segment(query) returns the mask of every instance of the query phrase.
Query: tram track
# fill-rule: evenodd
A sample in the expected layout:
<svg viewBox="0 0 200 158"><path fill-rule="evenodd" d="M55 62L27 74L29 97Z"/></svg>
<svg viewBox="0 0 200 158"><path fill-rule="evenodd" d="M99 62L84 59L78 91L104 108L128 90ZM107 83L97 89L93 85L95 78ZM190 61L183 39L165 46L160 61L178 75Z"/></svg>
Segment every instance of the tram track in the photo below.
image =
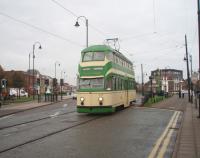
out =
<svg viewBox="0 0 200 158"><path fill-rule="evenodd" d="M48 115L48 116L41 118L28 121L19 123L12 125L0 127L0 130L3 130L14 127L27 124L36 122L48 119L54 118L56 118L51 115ZM57 117L68 114L74 113L77 111L75 110L73 111L72 111L60 114L55 117Z"/></svg>
<svg viewBox="0 0 200 158"><path fill-rule="evenodd" d="M72 99L70 98L67 99L64 99L60 101L52 102L50 102L50 103L39 106L37 106L25 109L20 110L16 110L16 111L3 114L0 115L0 119L7 116L15 114L17 114L32 110L37 109L43 108L49 106L53 106L58 103L62 103L62 102L67 100L71 100L70 104L72 101Z"/></svg>
<svg viewBox="0 0 200 158"><path fill-rule="evenodd" d="M19 147L24 146L31 143L38 141L42 139L45 139L46 138L60 133L66 131L75 127L83 125L98 119L102 118L104 116L97 116L93 118L85 121L83 121L69 127L63 128L59 130L55 131L49 133L33 139L31 139L22 143L18 144L8 148L1 150L0 149L0 154L4 153L11 150L15 149Z"/></svg>
<svg viewBox="0 0 200 158"><path fill-rule="evenodd" d="M68 114L76 112L76 110L72 110L74 111L71 111L59 114L54 117L54 115L48 115L48 116L36 119L35 119L28 121L17 123L10 125L0 127L0 131L3 130L14 127L27 124L36 122L44 120L53 118ZM66 103L69 104L73 103L73 101L72 100L68 100L70 101Z"/></svg>

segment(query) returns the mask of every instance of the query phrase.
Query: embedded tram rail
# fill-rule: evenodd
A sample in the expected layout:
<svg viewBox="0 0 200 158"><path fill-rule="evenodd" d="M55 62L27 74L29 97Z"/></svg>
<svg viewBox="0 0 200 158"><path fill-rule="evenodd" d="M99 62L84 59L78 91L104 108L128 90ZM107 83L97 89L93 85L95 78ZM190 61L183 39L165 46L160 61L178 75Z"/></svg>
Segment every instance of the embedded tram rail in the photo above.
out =
<svg viewBox="0 0 200 158"><path fill-rule="evenodd" d="M55 135L68 130L76 127L79 126L83 125L98 119L102 118L104 116L97 116L93 118L85 121L80 122L76 124L62 129L48 133L39 137L32 139L29 140L24 142L10 147L2 150L0 150L0 154L4 153L11 150L25 145L38 141L42 139L44 139L53 135Z"/></svg>
<svg viewBox="0 0 200 158"><path fill-rule="evenodd" d="M34 119L33 119L26 121L21 122L20 120L20 122L8 125L1 125L0 123L0 130L2 130L7 128L11 128L13 127L22 125L30 123L37 122L43 120L49 119L55 116L50 114L47 116L42 117ZM40 109L45 108L49 108L46 105L44 106L40 106L36 108L27 109L22 111L19 111L13 114L5 115L7 116L0 117L0 120L7 119L8 119L16 114L19 115L27 111L29 111L35 109L39 110ZM57 113L55 117L64 115L69 114L77 111L75 110L71 110L67 112L61 113L62 110L60 110L58 114ZM65 103L68 103L63 105L64 107L65 105L68 106L68 104L72 104L74 101L70 99L71 100L69 100ZM54 108L58 105L56 104L49 104L51 108L52 107ZM61 103L60 101L59 103Z"/></svg>
<svg viewBox="0 0 200 158"><path fill-rule="evenodd" d="M0 127L0 130L4 130L5 129L14 127L22 125L31 123L40 121L48 119L50 119L54 116L49 115L51 116L49 116L37 119L24 122L22 122L17 124L6 126ZM56 116L56 117L68 114L77 112L75 111L68 111L70 112L63 113Z"/></svg>

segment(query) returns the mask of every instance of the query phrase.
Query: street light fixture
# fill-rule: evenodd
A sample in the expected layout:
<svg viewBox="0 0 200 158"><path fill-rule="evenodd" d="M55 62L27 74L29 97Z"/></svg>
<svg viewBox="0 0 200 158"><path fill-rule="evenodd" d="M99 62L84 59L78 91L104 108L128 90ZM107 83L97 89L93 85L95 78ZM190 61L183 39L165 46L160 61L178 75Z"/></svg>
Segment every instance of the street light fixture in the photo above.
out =
<svg viewBox="0 0 200 158"><path fill-rule="evenodd" d="M84 18L85 19L86 27L86 47L88 47L88 19L84 16L81 16L77 17L77 20L74 26L77 27L81 26L80 25L78 21L80 18Z"/></svg>
<svg viewBox="0 0 200 158"><path fill-rule="evenodd" d="M33 45L33 78L32 76L33 80L33 99L35 99L35 90L34 86L35 78L34 65L35 53L34 55L35 49L35 47L38 43L38 46L39 44L38 49L42 49L42 47L40 43L41 42L35 42Z"/></svg>

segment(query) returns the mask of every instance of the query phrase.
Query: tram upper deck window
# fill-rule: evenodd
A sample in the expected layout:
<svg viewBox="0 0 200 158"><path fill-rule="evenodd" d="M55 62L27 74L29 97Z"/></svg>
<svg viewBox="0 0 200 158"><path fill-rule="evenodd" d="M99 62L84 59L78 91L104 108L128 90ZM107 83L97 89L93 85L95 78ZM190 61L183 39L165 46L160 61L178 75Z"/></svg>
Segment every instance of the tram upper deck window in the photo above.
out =
<svg viewBox="0 0 200 158"><path fill-rule="evenodd" d="M83 55L83 59L82 60L83 62L92 61L104 61L105 57L105 54L102 52L85 52Z"/></svg>
<svg viewBox="0 0 200 158"><path fill-rule="evenodd" d="M91 79L80 79L79 82L79 88L82 89L97 88L104 88L104 79L102 78L93 78Z"/></svg>

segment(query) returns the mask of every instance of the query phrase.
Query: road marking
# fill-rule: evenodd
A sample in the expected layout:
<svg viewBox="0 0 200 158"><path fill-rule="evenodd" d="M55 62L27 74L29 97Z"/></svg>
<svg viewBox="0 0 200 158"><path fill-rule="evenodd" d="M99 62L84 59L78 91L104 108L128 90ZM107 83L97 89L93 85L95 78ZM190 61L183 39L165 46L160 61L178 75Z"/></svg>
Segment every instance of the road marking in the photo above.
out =
<svg viewBox="0 0 200 158"><path fill-rule="evenodd" d="M179 111L178 114L177 114L175 119L174 119L173 123L169 132L164 140L164 141L157 157L162 158L163 158L165 153L166 153L167 148L170 142L171 137L174 131L174 127L175 128L178 121L178 120L180 113Z"/></svg>
<svg viewBox="0 0 200 158"><path fill-rule="evenodd" d="M7 137L11 135L12 134L6 134L2 136Z"/></svg>
<svg viewBox="0 0 200 158"><path fill-rule="evenodd" d="M0 120L6 119L11 117L15 115L13 114L6 116L0 118Z"/></svg>
<svg viewBox="0 0 200 158"><path fill-rule="evenodd" d="M52 118L53 118L57 117L60 113L61 112L57 112L49 116Z"/></svg>
<svg viewBox="0 0 200 158"><path fill-rule="evenodd" d="M156 143L148 157L149 158L154 158L156 155L161 144L167 133L170 126L172 125L175 118L178 113L177 111L175 112L174 113L169 122L167 126L164 131L160 137L156 142Z"/></svg>
<svg viewBox="0 0 200 158"><path fill-rule="evenodd" d="M63 106L65 109L68 105L69 104L64 104Z"/></svg>

